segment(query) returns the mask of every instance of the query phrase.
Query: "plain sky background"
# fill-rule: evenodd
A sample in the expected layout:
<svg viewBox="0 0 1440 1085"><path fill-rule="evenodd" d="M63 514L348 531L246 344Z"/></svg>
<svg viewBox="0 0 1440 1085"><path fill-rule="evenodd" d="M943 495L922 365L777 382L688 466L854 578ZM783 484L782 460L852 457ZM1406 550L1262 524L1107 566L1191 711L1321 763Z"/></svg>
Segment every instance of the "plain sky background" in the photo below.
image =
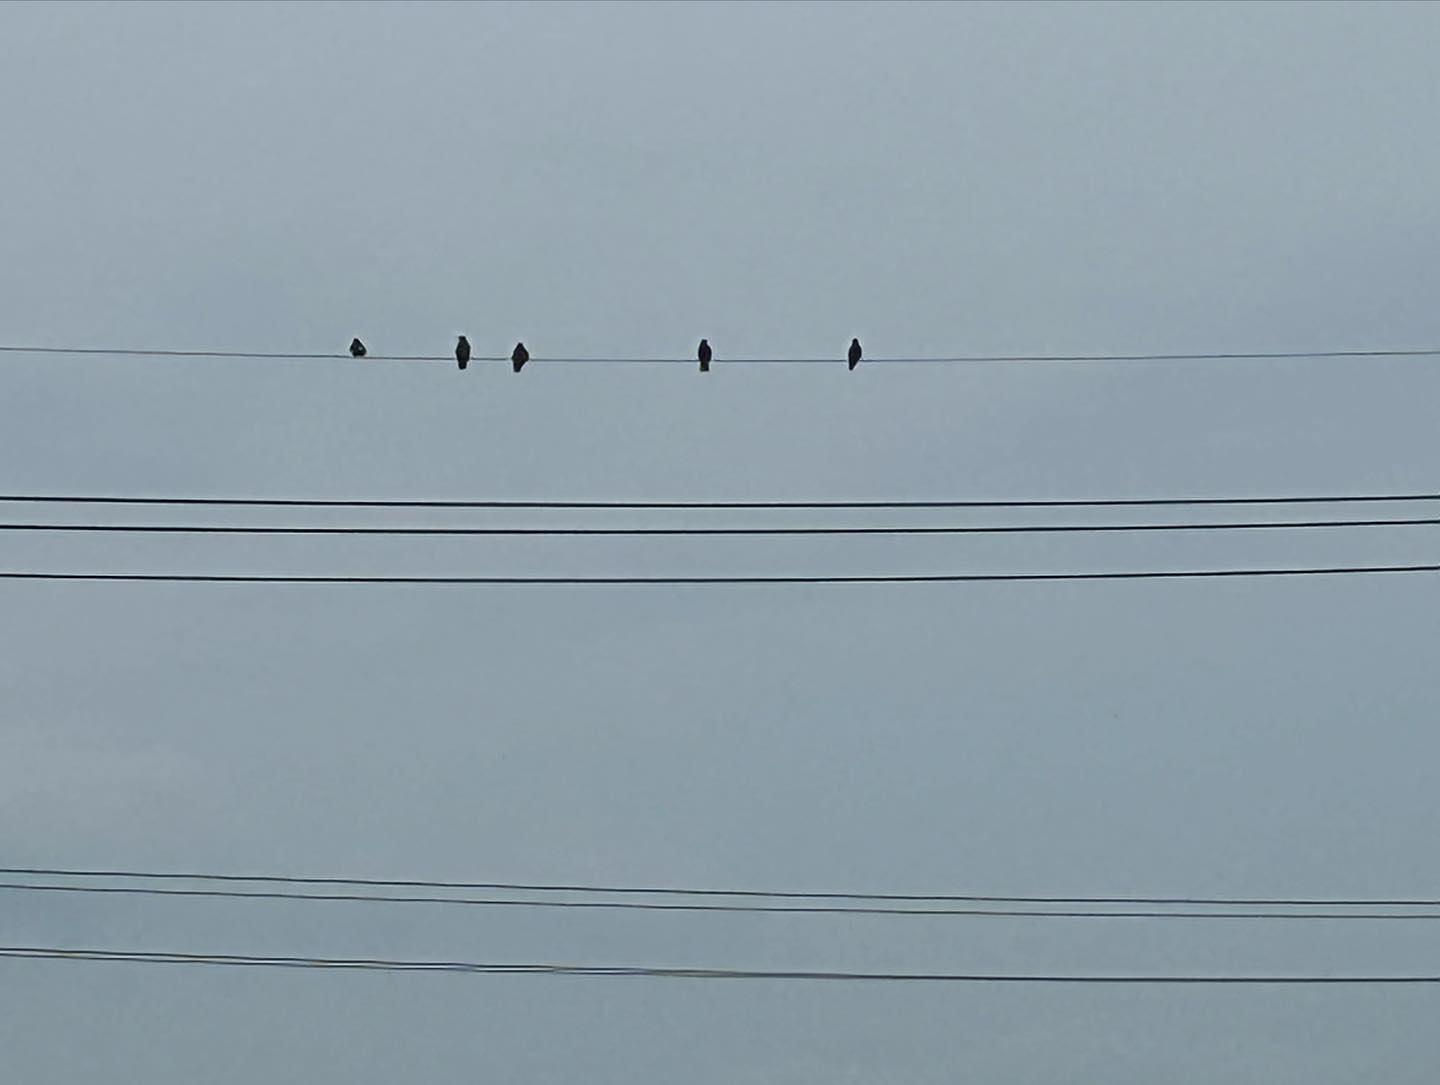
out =
<svg viewBox="0 0 1440 1085"><path fill-rule="evenodd" d="M872 354L1313 350L1440 345L1440 6L1415 4L559 5L4 5L0 16L0 343L338 352L358 333L375 353L446 353L462 330L481 353L686 355L708 335L716 371L674 367L450 365L3 356L0 490L62 493L685 500L1217 496L1437 490L1435 359L844 368L851 335ZM9 865L175 868L487 880L596 880L745 887L1044 894L1438 895L1434 669L1440 590L1430 576L1313 580L645 590L8 584L0 614L0 857ZM365 975L0 962L0 1074L17 1082L772 1082L1432 1082L1438 992L1383 988L972 988ZM1055 972L1440 972L1440 944L1430 924L735 917L42 898L0 893L0 944L713 966ZM634 540L4 538L0 568L368 573L1018 571L1436 560L1434 528L1237 536ZM725 356L831 354L836 366L725 367Z"/></svg>

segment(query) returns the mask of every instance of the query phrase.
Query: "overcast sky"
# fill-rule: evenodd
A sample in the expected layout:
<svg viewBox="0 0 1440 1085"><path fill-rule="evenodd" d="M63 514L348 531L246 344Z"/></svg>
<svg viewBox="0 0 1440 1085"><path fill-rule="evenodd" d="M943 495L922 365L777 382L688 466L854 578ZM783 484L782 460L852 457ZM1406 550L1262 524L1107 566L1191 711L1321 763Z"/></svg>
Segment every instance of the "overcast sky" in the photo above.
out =
<svg viewBox="0 0 1440 1085"><path fill-rule="evenodd" d="M338 352L357 334L377 353L446 354L462 331L480 354L688 356L708 336L716 367L475 365L0 356L0 491L171 495L704 500L1217 496L1437 490L1434 359L889 367L840 361L853 334L871 355L1316 350L1440 345L1440 7L1432 5L556 5L4 5L0 14L0 344ZM21 865L998 894L1436 896L1436 581L1400 576L1265 581L706 588L323 587L13 583L0 590L0 861ZM1437 1059L1435 992L1421 988L1003 988L387 975L0 962L0 1068L27 1085L289 1081L886 1082L1431 1082ZM714 967L1138 973L1440 973L1440 944L1431 925L725 916L34 897L0 891L0 944ZM1435 528L1195 536L642 540L3 538L5 569L508 574L1026 571L1435 560ZM325 522L553 523L537 515L325 518ZM725 367L726 356L834 354L835 366ZM87 513L159 523L165 510Z"/></svg>

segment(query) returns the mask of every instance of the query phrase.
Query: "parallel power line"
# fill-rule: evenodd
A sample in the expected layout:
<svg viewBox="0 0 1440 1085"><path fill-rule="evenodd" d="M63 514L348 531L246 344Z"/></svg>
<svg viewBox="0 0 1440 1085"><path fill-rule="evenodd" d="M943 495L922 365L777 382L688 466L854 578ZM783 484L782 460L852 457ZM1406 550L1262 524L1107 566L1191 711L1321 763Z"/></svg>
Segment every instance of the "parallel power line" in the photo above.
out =
<svg viewBox="0 0 1440 1085"><path fill-rule="evenodd" d="M1272 568L1200 569L1087 572L816 575L665 576L518 576L277 574L213 574L130 572L113 573L87 572L0 571L0 580L23 581L71 582L335 585L534 586L737 586L832 585L1116 581L1271 578L1440 572L1440 564L1410 564Z"/></svg>
<svg viewBox="0 0 1440 1085"><path fill-rule="evenodd" d="M131 506L153 506L430 509L677 510L758 511L964 509L1242 506L1440 502L1440 492L1358 493L1354 494L1154 498L1011 499L795 501L648 501L626 500L595 501L535 500L266 498L127 495L70 495L23 493L0 494L0 503L61 504L93 504Z"/></svg>
<svg viewBox="0 0 1440 1085"><path fill-rule="evenodd" d="M0 958L17 959L358 971L452 973L506 975L657 978L703 980L742 980L981 984L1248 985L1428 985L1440 983L1440 975L1166 975L935 973L820 970L765 970L619 965L599 965L273 956L162 951L129 951L23 946L0 946Z"/></svg>
<svg viewBox="0 0 1440 1085"><path fill-rule="evenodd" d="M1198 911L1192 910L1004 909L989 907L882 906L859 904L776 904L614 900L572 900L553 898L483 898L436 895L318 892L122 886L70 885L0 882L0 891L238 900L441 905L506 908L760 914L834 915L1050 919L1305 920L1440 920L1440 912L1274 911Z"/></svg>
<svg viewBox="0 0 1440 1085"><path fill-rule="evenodd" d="M816 891L775 889L688 887L672 885L616 885L612 884L381 878L234 873L34 867L0 867L0 876L172 882L177 881L226 884L238 883L307 886L346 886L379 889L422 889L634 896L668 896L796 900L991 903L1073 905L1233 906L1246 907L1440 907L1440 897L1357 897L1348 898L1163 895L1022 895L840 891Z"/></svg>
<svg viewBox="0 0 1440 1085"><path fill-rule="evenodd" d="M968 354L941 356L866 357L863 365L954 363L1074 363L1385 358L1407 358L1440 356L1440 348L1154 353L997 354ZM91 347L0 345L0 353L192 359L212 359L369 362L385 361L455 363L454 354L369 354L357 360L343 352L284 352ZM623 355L613 356L531 357L532 364L589 364L696 365L696 357L642 357ZM844 364L845 358L839 352L829 357L715 357L714 365L749 364ZM512 362L509 355L471 356L470 362Z"/></svg>
<svg viewBox="0 0 1440 1085"><path fill-rule="evenodd" d="M855 536L975 535L1233 531L1440 526L1440 517L1359 519L1115 524L828 526L754 527L550 527L241 525L0 522L0 532L132 534L355 536L405 537L422 536L540 537Z"/></svg>

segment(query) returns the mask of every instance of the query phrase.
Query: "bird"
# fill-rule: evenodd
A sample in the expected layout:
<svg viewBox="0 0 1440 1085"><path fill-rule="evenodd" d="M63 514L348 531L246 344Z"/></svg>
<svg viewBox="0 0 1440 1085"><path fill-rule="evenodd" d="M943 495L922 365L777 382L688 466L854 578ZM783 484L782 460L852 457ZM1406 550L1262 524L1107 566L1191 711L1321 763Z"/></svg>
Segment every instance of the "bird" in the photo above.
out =
<svg viewBox="0 0 1440 1085"><path fill-rule="evenodd" d="M713 353L707 339L702 338L699 345L697 354L699 362L699 370L703 373L709 372Z"/></svg>
<svg viewBox="0 0 1440 1085"><path fill-rule="evenodd" d="M519 373L530 357L529 353L522 341L517 343L511 357L514 372Z"/></svg>
<svg viewBox="0 0 1440 1085"><path fill-rule="evenodd" d="M853 338L848 353L848 368L853 371L861 360L863 354L861 345L858 338Z"/></svg>
<svg viewBox="0 0 1440 1085"><path fill-rule="evenodd" d="M455 349L455 355L459 369L465 370L471 355L471 348L468 339L463 335L459 335Z"/></svg>
<svg viewBox="0 0 1440 1085"><path fill-rule="evenodd" d="M359 358L366 356L368 350L358 337L352 339L349 350L352 357Z"/></svg>

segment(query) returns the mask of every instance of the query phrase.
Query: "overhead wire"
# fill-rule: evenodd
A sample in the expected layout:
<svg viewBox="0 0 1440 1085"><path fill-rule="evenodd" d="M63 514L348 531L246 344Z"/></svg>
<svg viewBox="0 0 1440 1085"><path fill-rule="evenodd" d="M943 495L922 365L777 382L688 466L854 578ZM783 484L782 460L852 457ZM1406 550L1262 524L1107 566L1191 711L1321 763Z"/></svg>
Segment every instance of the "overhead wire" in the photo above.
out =
<svg viewBox="0 0 1440 1085"><path fill-rule="evenodd" d="M553 893L627 896L679 896L709 898L758 898L803 900L1108 905L1284 907L1440 907L1440 897L1354 897L1350 898L1166 895L1021 895L850 891L693 887L666 885L621 885L600 883L486 881L174 871L13 866L0 868L0 876L133 881L180 881L227 884L240 883L312 886L349 886L370 888Z"/></svg>
<svg viewBox="0 0 1440 1085"><path fill-rule="evenodd" d="M951 525L748 527L548 527L253 525L154 524L0 522L0 532L134 534L348 536L414 537L421 536L539 537L850 536L973 535L1233 531L1440 526L1440 517L1363 519L1119 524Z"/></svg>
<svg viewBox="0 0 1440 1085"><path fill-rule="evenodd" d="M1150 975L1042 975L726 969L263 956L0 946L3 958L362 970L709 979L887 981L974 983L1225 984L1435 984L1440 976ZM1393 519L1164 524L741 528L488 528L42 524L0 524L9 531L369 535L862 535L1241 530L1437 525L1440 518ZM1329 567L1064 573L718 577L398 577L0 572L2 579L63 580L308 583L512 584L778 584L900 583L1299 576L1440 571L1440 564ZM0 882L4 890L201 897L691 911L833 913L1074 918L1437 919L1440 913L1135 911L978 909L503 899L111 886L68 886ZM1015 508L1291 504L1435 501L1440 493L1319 497L982 501L778 502L555 502L64 497L52 495L0 495L0 501L273 507L731 509ZM1290 906L1435 906L1440 901L1211 898L938 896L503 885L493 884L109 872L108 876L318 884L417 886L821 899L923 901ZM995 355L867 359L866 364L952 362L1097 362L1435 356L1440 349L1183 354ZM351 360L344 354L320 354L0 346L7 353L295 360ZM690 358L536 358L536 363L694 364ZM736 358L716 361L741 364L837 363L833 358ZM445 355L371 355L367 360L450 362ZM32 871L53 876L88 876L98 872ZM475 357L475 361L508 361L507 356Z"/></svg>
<svg viewBox="0 0 1440 1085"><path fill-rule="evenodd" d="M1251 985L1427 985L1440 983L1440 975L1298 975L1254 974L1250 975L1038 974L774 969L770 970L626 965L601 965L282 956L155 951L109 950L44 946L0 946L0 958L14 959L358 971L452 973L507 975L658 978L702 980L742 980L981 984Z"/></svg>
<svg viewBox="0 0 1440 1085"><path fill-rule="evenodd" d="M761 511L953 509L985 509L1226 506L1440 502L1440 491L1317 495L1153 498L1014 499L785 501L643 501L631 500L579 501L561 500L274 498L22 493L0 494L0 504L84 504L148 506L443 509L672 510Z"/></svg>
<svg viewBox="0 0 1440 1085"><path fill-rule="evenodd" d="M1086 572L815 575L660 576L472 575L256 574L217 573L91 572L0 571L0 580L48 582L170 583L328 585L545 586L695 586L835 585L1116 581L1273 578L1422 573L1440 572L1440 564L1410 564L1272 568L1198 569Z"/></svg>
<svg viewBox="0 0 1440 1085"><path fill-rule="evenodd" d="M1440 912L1272 911L1117 910L1057 910L899 906L850 905L665 902L624 900L572 900L548 898L481 898L432 895L316 892L116 886L87 886L0 882L0 891L201 899L442 905L506 908L756 914L836 915L1043 919L1317 920L1438 920Z"/></svg>
<svg viewBox="0 0 1440 1085"><path fill-rule="evenodd" d="M878 357L865 357L862 367L891 364L970 363L1051 363L1270 360L1377 358L1406 358L1440 356L1440 347L1331 350L1238 351L1138 353L1005 354L972 354ZM357 359L345 352L300 352L197 349L0 345L0 353L17 354L174 358L367 362L386 361L455 363L454 354L368 354ZM529 360L535 364L653 364L696 365L696 357L615 355L611 356L534 356ZM846 359L838 353L833 356L805 357L714 357L714 364L718 366L737 364L843 364ZM473 356L471 362L512 362L511 355Z"/></svg>

